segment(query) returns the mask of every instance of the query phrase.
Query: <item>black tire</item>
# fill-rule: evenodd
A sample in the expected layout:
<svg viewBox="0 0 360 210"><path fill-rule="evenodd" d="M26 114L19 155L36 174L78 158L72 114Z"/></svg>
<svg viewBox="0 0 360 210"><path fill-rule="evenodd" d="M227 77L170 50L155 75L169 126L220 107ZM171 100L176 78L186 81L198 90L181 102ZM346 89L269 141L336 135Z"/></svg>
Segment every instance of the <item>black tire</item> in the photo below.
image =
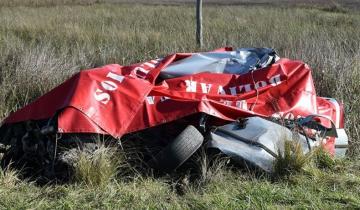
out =
<svg viewBox="0 0 360 210"><path fill-rule="evenodd" d="M148 162L149 166L155 169L167 172L174 170L184 163L188 159L199 149L203 142L204 138L200 132L193 126L189 125L169 144L153 158Z"/></svg>

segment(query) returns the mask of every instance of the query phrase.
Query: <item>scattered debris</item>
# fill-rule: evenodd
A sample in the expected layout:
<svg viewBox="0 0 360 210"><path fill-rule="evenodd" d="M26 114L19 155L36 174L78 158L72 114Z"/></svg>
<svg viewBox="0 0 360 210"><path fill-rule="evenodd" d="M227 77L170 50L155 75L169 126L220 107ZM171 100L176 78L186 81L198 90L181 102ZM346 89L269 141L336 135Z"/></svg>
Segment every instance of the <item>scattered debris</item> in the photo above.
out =
<svg viewBox="0 0 360 210"><path fill-rule="evenodd" d="M125 150L141 137L144 151L143 160L150 166L158 170L169 171L176 169L203 145L207 147L216 148L235 159L241 160L271 173L274 160L284 148L284 138L299 142L305 153L315 147L322 146L329 154L345 156L348 139L344 129L344 116L342 104L333 99L320 97L316 95L310 68L305 63L278 57L274 50L266 48L242 48L235 50L231 48L223 48L211 52L199 53L179 53L143 63L126 66L114 64L99 68L82 71L30 104L8 116L2 123L0 129L0 142L4 153L1 164L4 169L9 165L24 169L25 176L65 177L69 167L62 154L81 145L95 142L94 138L102 137L105 143L117 146Z"/></svg>

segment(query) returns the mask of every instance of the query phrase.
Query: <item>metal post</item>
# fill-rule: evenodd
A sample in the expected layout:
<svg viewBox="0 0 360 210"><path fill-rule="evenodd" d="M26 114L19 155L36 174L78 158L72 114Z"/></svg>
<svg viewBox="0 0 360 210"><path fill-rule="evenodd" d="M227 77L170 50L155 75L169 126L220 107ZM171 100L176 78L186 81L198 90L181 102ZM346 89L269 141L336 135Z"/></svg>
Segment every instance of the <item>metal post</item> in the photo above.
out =
<svg viewBox="0 0 360 210"><path fill-rule="evenodd" d="M197 0L196 7L196 39L198 46L198 47L202 48L203 44L202 26L202 0Z"/></svg>

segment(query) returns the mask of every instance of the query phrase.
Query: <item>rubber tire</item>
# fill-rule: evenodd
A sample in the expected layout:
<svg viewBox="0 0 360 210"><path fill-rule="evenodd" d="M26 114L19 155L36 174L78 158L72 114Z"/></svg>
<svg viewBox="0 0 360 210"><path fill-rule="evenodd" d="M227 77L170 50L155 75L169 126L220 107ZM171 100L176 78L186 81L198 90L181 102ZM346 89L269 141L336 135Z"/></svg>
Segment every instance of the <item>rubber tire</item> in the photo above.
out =
<svg viewBox="0 0 360 210"><path fill-rule="evenodd" d="M157 154L148 162L149 166L155 169L167 172L173 171L181 165L188 159L199 149L203 142L204 138L202 134L193 126L189 125L169 144L161 151Z"/></svg>

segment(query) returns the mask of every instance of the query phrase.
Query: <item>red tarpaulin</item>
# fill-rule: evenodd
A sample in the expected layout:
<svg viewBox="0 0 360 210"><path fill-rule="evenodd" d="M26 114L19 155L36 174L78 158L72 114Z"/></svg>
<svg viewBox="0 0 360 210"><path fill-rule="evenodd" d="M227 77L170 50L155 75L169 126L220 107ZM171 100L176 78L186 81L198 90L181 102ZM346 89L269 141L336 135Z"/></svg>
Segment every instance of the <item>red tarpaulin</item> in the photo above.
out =
<svg viewBox="0 0 360 210"><path fill-rule="evenodd" d="M65 133L101 133L119 137L127 133L175 120L194 113L203 112L222 119L231 121L241 117L253 116L295 118L312 114L319 114L324 115L333 120L338 128L344 128L342 109L339 105L316 95L310 68L304 62L285 59L281 59L268 67L240 75L231 74L201 73L162 80L157 79L160 71L170 64L174 62L192 55L183 53L170 55L160 60L155 60L129 66L122 66L115 64L79 72L59 86L25 107L9 116L3 123L11 123L29 120L48 119L58 113L58 132ZM322 122L325 126L330 127L326 122ZM232 50L225 48L218 51Z"/></svg>

